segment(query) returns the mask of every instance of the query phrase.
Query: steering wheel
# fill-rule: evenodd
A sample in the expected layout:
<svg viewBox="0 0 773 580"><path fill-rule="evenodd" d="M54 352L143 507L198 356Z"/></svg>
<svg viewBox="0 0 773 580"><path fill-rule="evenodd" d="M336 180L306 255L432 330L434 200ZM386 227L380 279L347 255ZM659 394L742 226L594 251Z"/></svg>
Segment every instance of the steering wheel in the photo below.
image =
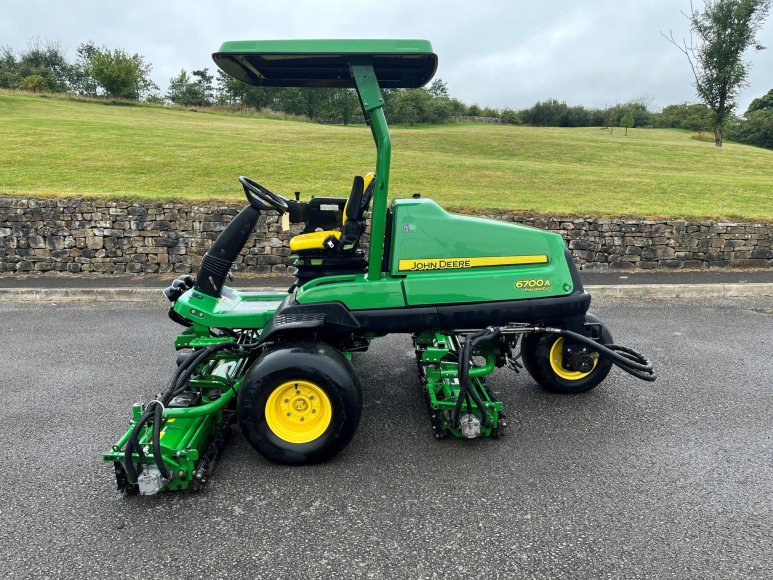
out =
<svg viewBox="0 0 773 580"><path fill-rule="evenodd" d="M258 211L273 210L280 214L285 213L289 209L286 198L273 193L255 181L245 176L240 176L239 179L249 203Z"/></svg>

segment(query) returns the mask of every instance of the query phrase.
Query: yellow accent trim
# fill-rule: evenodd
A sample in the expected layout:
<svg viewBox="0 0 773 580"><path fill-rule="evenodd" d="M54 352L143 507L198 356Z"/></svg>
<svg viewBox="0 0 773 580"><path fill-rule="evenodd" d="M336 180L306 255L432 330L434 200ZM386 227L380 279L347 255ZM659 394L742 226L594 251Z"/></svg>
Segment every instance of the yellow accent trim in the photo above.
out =
<svg viewBox="0 0 773 580"><path fill-rule="evenodd" d="M593 368L591 371L585 373L577 371L569 371L563 368L562 364L563 360L563 349L564 337L559 337L553 344L550 351L550 364L554 373L565 380L574 381L582 379L591 374L595 368L598 362L598 358L594 359Z"/></svg>
<svg viewBox="0 0 773 580"><path fill-rule="evenodd" d="M461 269L477 267L534 264L548 263L548 255L527 255L525 256L472 257L435 258L421 259L413 259L399 260L399 271L421 271L428 270Z"/></svg>
<svg viewBox="0 0 773 580"><path fill-rule="evenodd" d="M364 191L367 191L368 187L369 187L371 182L375 179L375 173L373 172L368 172L364 177Z"/></svg>
<svg viewBox="0 0 773 580"><path fill-rule="evenodd" d="M324 390L317 385L308 381L299 380L285 382L274 389L267 400L265 408L265 415L268 426L275 435L286 442L300 444L311 442L323 435L330 425L332 418L332 406L328 397Z"/></svg>
<svg viewBox="0 0 773 580"><path fill-rule="evenodd" d="M311 232L294 236L290 241L290 249L293 251L299 251L317 249L321 250L324 249L323 243L326 238L331 235L335 236L339 240L341 236L341 232L333 230L329 231Z"/></svg>
<svg viewBox="0 0 773 580"><path fill-rule="evenodd" d="M167 423L171 423L175 422L176 419L174 418L169 418L168 420L167 418Z"/></svg>

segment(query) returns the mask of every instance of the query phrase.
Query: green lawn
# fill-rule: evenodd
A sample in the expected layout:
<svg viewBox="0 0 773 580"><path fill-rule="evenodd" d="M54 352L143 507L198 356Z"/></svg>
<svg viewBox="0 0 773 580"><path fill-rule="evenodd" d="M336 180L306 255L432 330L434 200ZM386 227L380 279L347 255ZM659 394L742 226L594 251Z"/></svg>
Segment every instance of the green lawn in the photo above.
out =
<svg viewBox="0 0 773 580"><path fill-rule="evenodd" d="M48 195L94 195L130 199L193 201L242 201L237 175L247 174L281 195L300 190L304 199L312 195L347 195L352 176L374 168L375 151L369 130L363 126L343 127L152 107L113 106L0 92L0 193ZM391 195L400 197L419 192L452 209L475 211L502 209L571 214L773 219L773 151L732 144L720 148L692 139L690 133L670 130L632 129L626 138L623 130L541 128L452 123L444 126L393 128L393 158Z"/></svg>

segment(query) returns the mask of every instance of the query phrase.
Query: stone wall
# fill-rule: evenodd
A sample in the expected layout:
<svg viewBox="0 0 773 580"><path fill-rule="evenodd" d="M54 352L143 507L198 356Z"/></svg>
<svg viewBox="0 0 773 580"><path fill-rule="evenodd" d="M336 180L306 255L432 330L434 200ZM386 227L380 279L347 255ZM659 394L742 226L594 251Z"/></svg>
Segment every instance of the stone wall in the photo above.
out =
<svg viewBox="0 0 773 580"><path fill-rule="evenodd" d="M204 252L241 207L234 206L112 202L92 199L24 199L16 197L0 197L0 272L58 272L149 273L166 272L185 273L195 271ZM773 267L773 223L721 223L672 220L619 220L567 217L533 217L504 213L490 216L557 232L564 236L578 264L585 269L651 269L747 267ZM283 232L276 215L262 215L254 236L237 261L236 270L257 273L290 273L288 240L303 228L294 224L289 231Z"/></svg>

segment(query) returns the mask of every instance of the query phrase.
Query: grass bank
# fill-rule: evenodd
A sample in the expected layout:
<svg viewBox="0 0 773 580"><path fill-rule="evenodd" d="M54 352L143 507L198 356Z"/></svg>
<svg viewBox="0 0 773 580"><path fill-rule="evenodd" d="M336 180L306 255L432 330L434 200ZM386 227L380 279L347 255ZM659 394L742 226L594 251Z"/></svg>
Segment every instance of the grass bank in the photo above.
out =
<svg viewBox="0 0 773 580"><path fill-rule="evenodd" d="M0 193L18 194L107 196L128 199L192 201L241 201L237 177L244 173L285 196L299 189L304 199L314 195L347 195L353 175L374 168L374 146L368 129L362 126L341 127L277 119L250 117L150 106L98 106L93 103L0 92ZM392 196L403 197L418 191L451 209L473 211L501 209L551 213L654 217L773 219L773 151L729 143L721 149L691 138L693 134L674 130L632 129L626 138L623 130L538 128L476 124L452 124L440 126L393 127Z"/></svg>

